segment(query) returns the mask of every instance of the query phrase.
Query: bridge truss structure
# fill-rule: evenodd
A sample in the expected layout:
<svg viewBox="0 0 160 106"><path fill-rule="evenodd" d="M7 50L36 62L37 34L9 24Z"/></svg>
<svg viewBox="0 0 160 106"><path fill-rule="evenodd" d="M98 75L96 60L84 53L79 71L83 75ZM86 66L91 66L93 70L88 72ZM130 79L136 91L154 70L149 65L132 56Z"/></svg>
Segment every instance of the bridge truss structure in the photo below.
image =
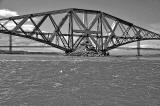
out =
<svg viewBox="0 0 160 106"><path fill-rule="evenodd" d="M101 51L105 52L123 45L134 42L144 40L155 40L160 39L160 34L155 33L146 29L142 28L131 23L123 20L119 18L115 17L104 12L92 10L79 9L73 8L69 8L71 9L65 9L46 12L40 13L31 14L6 18L0 19L0 33L7 34L14 36L17 36L26 38L34 40L52 46L61 50L65 51L66 53L75 51L79 46L82 42L87 41L93 46L94 46L97 51ZM26 29L26 26L30 27L30 29Z"/></svg>

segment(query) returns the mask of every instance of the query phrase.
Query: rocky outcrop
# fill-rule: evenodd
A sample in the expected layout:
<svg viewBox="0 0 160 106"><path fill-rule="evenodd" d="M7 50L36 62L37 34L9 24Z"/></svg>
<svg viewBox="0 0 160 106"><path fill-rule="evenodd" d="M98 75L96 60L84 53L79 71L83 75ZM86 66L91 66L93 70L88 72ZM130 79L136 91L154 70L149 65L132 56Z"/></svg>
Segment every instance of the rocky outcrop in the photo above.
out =
<svg viewBox="0 0 160 106"><path fill-rule="evenodd" d="M80 45L77 49L76 51L69 53L66 55L73 56L91 56L89 57L98 56L105 56L110 54L108 53L106 53L105 51L105 53L101 51L97 51L94 46L93 47L91 43L90 45L90 43L86 41L87 42L84 42L81 44Z"/></svg>

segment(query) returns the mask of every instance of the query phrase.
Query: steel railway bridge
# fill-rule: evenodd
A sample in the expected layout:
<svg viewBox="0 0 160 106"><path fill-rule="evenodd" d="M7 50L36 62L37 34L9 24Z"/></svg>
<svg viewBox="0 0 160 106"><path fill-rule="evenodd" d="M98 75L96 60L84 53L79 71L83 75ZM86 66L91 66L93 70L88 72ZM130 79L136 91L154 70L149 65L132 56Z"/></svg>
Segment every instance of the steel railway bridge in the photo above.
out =
<svg viewBox="0 0 160 106"><path fill-rule="evenodd" d="M0 19L0 33L7 34L11 36L17 36L26 38L34 40L43 43L47 44L53 47L57 48L66 52L66 53L75 51L82 42L87 41L99 51L105 52L118 47L126 44L143 40L160 40L160 34L155 33L146 29L142 28L131 23L103 12L99 11L71 8L69 9L65 9L46 12L40 13L31 14L6 18ZM26 30L25 26L31 26L33 27L29 29L31 30Z"/></svg>

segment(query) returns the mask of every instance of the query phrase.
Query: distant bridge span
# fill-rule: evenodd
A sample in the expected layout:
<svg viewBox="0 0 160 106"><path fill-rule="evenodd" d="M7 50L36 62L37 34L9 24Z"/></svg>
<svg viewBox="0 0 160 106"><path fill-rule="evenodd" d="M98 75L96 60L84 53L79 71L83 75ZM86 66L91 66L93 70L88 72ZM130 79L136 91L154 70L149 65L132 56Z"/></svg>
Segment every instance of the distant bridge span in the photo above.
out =
<svg viewBox="0 0 160 106"><path fill-rule="evenodd" d="M160 34L155 33L146 29L139 27L129 22L125 21L121 19L105 13L100 11L71 8L69 9L65 9L46 12L40 13L31 14L6 18L0 19L0 33L8 34L16 36L18 36L30 39L47 44L54 47L64 51L66 52L70 52L75 51L82 42L87 41L96 48L97 51L103 51L105 52L112 49L116 48L125 44L143 40L160 40ZM26 28L29 27L29 29Z"/></svg>

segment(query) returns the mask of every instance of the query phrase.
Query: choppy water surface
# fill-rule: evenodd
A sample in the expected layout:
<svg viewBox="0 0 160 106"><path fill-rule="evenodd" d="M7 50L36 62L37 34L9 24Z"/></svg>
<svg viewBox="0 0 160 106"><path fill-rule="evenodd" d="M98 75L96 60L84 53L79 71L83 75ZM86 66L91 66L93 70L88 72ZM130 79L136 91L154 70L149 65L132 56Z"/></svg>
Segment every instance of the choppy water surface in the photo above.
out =
<svg viewBox="0 0 160 106"><path fill-rule="evenodd" d="M0 106L160 106L160 60L129 59L117 58L106 58L103 61L103 57L97 58L75 58L69 57L35 56L12 56L0 55L1 60L0 63Z"/></svg>

